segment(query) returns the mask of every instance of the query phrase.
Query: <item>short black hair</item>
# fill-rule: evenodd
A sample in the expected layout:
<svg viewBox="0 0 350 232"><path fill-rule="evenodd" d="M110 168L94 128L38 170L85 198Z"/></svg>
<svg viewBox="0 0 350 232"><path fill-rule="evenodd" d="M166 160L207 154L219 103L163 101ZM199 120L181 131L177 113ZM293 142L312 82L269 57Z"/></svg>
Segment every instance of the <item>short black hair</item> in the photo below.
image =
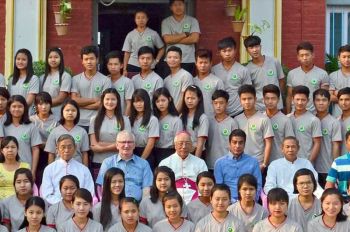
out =
<svg viewBox="0 0 350 232"><path fill-rule="evenodd" d="M214 183L215 184L216 182L215 177L213 173L209 171L204 171L200 173L199 173L196 179L196 184L198 185L201 179L204 178L210 178Z"/></svg>
<svg viewBox="0 0 350 232"><path fill-rule="evenodd" d="M243 141L246 141L246 133L241 129L236 129L232 130L229 136L229 142L231 142L232 137L241 137L245 140Z"/></svg>
<svg viewBox="0 0 350 232"><path fill-rule="evenodd" d="M121 64L122 62L123 64L123 53L121 51L115 50L116 51L112 51L108 53L105 57L105 60L106 64L108 63L110 59L117 58Z"/></svg>
<svg viewBox="0 0 350 232"><path fill-rule="evenodd" d="M227 103L228 101L230 96L229 95L227 91L223 90L215 90L213 94L212 95L212 101L213 101L221 97L225 99Z"/></svg>
<svg viewBox="0 0 350 232"><path fill-rule="evenodd" d="M166 53L167 54L170 52L177 52L180 56L181 58L182 56L182 52L181 48L180 48L176 46L172 46L169 48L168 49Z"/></svg>
<svg viewBox="0 0 350 232"><path fill-rule="evenodd" d="M195 60L197 61L198 58L205 58L210 60L211 62L212 60L212 51L208 49L198 49L195 53Z"/></svg>
<svg viewBox="0 0 350 232"><path fill-rule="evenodd" d="M255 45L260 45L261 43L261 38L255 35L251 35L249 36L244 40L244 44L245 48L252 47L257 46Z"/></svg>
<svg viewBox="0 0 350 232"><path fill-rule="evenodd" d="M233 37L226 37L218 41L217 46L219 51L220 50L227 48L234 48L234 50L237 46L236 42Z"/></svg>
<svg viewBox="0 0 350 232"><path fill-rule="evenodd" d="M298 194L299 193L297 187L297 181L298 177L303 176L310 176L311 179L314 186L313 189L313 193L317 188L317 183L314 175L312 171L306 168L301 168L303 169L299 169L295 174L293 178L294 194Z"/></svg>
<svg viewBox="0 0 350 232"><path fill-rule="evenodd" d="M345 136L345 140L347 140L348 139L350 135L350 131L347 131Z"/></svg>
<svg viewBox="0 0 350 232"><path fill-rule="evenodd" d="M265 85L263 88L263 96L264 96L268 93L272 93L276 95L279 99L280 95L280 91L279 87L273 84L267 84L269 85Z"/></svg>
<svg viewBox="0 0 350 232"><path fill-rule="evenodd" d="M297 94L302 94L306 95L307 98L309 98L310 92L309 88L307 86L301 85L299 85L295 87L292 90L292 97L293 97Z"/></svg>
<svg viewBox="0 0 350 232"><path fill-rule="evenodd" d="M341 89L338 91L337 97L338 99L343 95L350 95L350 87L346 87Z"/></svg>
<svg viewBox="0 0 350 232"><path fill-rule="evenodd" d="M0 87L0 96L1 96L7 99L8 101L10 97L10 94L8 90L4 87Z"/></svg>
<svg viewBox="0 0 350 232"><path fill-rule="evenodd" d="M247 173L242 175L241 175L238 180L238 189L237 187L238 195L238 199L241 200L241 196L239 192L240 189L244 183L248 183L246 184L253 186L257 191L257 181L256 177L251 174Z"/></svg>
<svg viewBox="0 0 350 232"><path fill-rule="evenodd" d="M320 88L321 89L317 89L314 93L313 91L313 98L314 102L317 95L326 97L328 100L329 102L331 97L329 92L330 91L328 91L324 89Z"/></svg>
<svg viewBox="0 0 350 232"><path fill-rule="evenodd" d="M297 53L301 50L305 50L309 51L313 53L314 49L313 45L310 42L306 41L302 41L304 42L300 42L297 46L296 51L297 49Z"/></svg>
<svg viewBox="0 0 350 232"><path fill-rule="evenodd" d="M172 6L174 2L179 1L184 2L185 4L185 0L169 0L169 5Z"/></svg>
<svg viewBox="0 0 350 232"><path fill-rule="evenodd" d="M286 202L288 205L289 201L289 197L288 194L284 189L280 188L273 188L268 192L267 197L268 204L278 202Z"/></svg>
<svg viewBox="0 0 350 232"><path fill-rule="evenodd" d="M227 192L229 196L229 200L231 201L231 192L229 186L225 184L215 184L211 191L211 199L212 197L216 190L217 191L223 191Z"/></svg>
<svg viewBox="0 0 350 232"><path fill-rule="evenodd" d="M81 49L80 54L82 60L84 54L85 55L92 53L94 54L97 59L99 56L99 50L97 46L93 45L88 45L90 46L86 46Z"/></svg>
<svg viewBox="0 0 350 232"><path fill-rule="evenodd" d="M52 103L52 99L51 95L47 92L43 91L44 92L39 92L35 97L34 103L35 107L38 107L39 104L45 103L50 105L50 109L49 114L52 114L52 109L51 111ZM37 111L37 115L39 113L38 109Z"/></svg>
<svg viewBox="0 0 350 232"><path fill-rule="evenodd" d="M238 92L239 98L242 94L247 93L249 93L255 96L253 97L256 97L256 90L254 86L252 85L245 84L241 86L240 86L238 90Z"/></svg>
<svg viewBox="0 0 350 232"><path fill-rule="evenodd" d="M151 47L147 46L143 46L139 49L138 53L138 57L139 57L144 54L151 54L153 58L154 56L154 51Z"/></svg>
<svg viewBox="0 0 350 232"><path fill-rule="evenodd" d="M341 53L346 52L350 52L350 44L345 44L347 45L344 45L340 47L339 46L338 53L338 57Z"/></svg>

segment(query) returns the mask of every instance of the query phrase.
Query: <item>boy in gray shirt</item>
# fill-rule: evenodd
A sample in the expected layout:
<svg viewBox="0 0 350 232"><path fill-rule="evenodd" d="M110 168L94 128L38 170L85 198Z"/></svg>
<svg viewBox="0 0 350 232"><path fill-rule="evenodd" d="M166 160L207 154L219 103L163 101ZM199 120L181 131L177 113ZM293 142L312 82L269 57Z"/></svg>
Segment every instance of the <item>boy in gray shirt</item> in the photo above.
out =
<svg viewBox="0 0 350 232"><path fill-rule="evenodd" d="M255 86L257 96L256 109L259 111L265 111L265 106L263 100L263 87L269 84L273 84L279 87L281 93L285 93L285 80L283 70L280 62L276 59L270 56L262 55L261 50L261 40L258 36L252 35L247 37L244 41L244 45L252 60L250 60L246 66L250 72L251 77L254 88ZM278 110L283 108L282 98L281 94L278 98Z"/></svg>
<svg viewBox="0 0 350 232"><path fill-rule="evenodd" d="M99 72L97 71L98 57L98 48L95 46L87 46L81 49L81 54L82 64L83 64L85 71L73 77L72 85L71 94L72 99L76 101L80 108L80 118L79 125L83 127L87 132L91 117L95 116L100 105L100 96L104 90L111 87L111 80Z"/></svg>
<svg viewBox="0 0 350 232"><path fill-rule="evenodd" d="M342 112L338 119L339 120L341 124L342 136L343 140L345 141L345 136L348 131L350 131L350 87L346 87L344 88L339 90L337 95L339 107L341 108ZM345 155L348 151L346 147L346 143L344 142L342 144L341 151L340 155Z"/></svg>
<svg viewBox="0 0 350 232"><path fill-rule="evenodd" d="M320 88L323 88L328 90L329 86L329 78L327 73L322 69L314 65L313 58L314 60L314 55L313 51L314 49L312 44L308 42L301 42L297 47L297 53L298 61L300 62L300 66L292 70L288 73L287 80L287 94L286 105L287 113L292 112L292 91L294 87L301 85L308 87L311 94L316 90ZM311 98L307 105L307 109L314 113L315 109Z"/></svg>

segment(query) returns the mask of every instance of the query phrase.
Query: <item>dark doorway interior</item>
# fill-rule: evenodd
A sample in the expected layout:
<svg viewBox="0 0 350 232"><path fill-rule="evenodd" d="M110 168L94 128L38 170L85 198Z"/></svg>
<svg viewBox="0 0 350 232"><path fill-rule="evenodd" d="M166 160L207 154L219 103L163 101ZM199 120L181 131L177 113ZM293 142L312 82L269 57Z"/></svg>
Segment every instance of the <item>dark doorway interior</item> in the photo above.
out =
<svg viewBox="0 0 350 232"><path fill-rule="evenodd" d="M148 25L151 29L156 30L160 35L161 29L161 21L170 14L169 7L168 3L148 3L144 4L140 3L118 3L107 7L100 4L98 6L98 24L99 40L99 44L101 55L100 54L101 60L100 61L101 67L104 67L103 62L103 58L109 51L116 50L121 50L127 33L135 28L134 17L135 12L139 9L144 9L148 14L149 18ZM103 73L104 72L104 68L102 68Z"/></svg>

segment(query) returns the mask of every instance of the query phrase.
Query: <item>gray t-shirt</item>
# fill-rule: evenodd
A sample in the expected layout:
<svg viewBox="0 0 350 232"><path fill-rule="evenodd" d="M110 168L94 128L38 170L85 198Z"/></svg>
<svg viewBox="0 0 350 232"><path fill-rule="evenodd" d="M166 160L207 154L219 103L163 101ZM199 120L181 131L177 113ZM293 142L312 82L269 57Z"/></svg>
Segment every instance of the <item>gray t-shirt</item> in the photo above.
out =
<svg viewBox="0 0 350 232"><path fill-rule="evenodd" d="M347 119L342 119L342 116L341 116L337 119L339 120L341 124L342 136L343 140L345 140L345 136L348 131L350 131L350 117L346 118ZM347 153L348 151L346 147L346 143L344 142L342 142L341 153L340 155L343 155Z"/></svg>
<svg viewBox="0 0 350 232"><path fill-rule="evenodd" d="M193 146L193 147L197 147L198 136L199 137L203 137L207 138L208 137L209 123L208 117L204 114L202 114L199 119L199 125L196 126L194 130L193 129L192 127L193 123L193 117L188 117L187 120L186 131L190 133ZM205 142L203 145L203 150L205 150Z"/></svg>
<svg viewBox="0 0 350 232"><path fill-rule="evenodd" d="M228 207L228 211L241 221L245 226L248 232L252 231L254 226L260 221L268 217L268 215L269 215L267 210L257 203L254 204L254 206L253 211L249 214L248 214L242 209L241 204L238 200L237 202L233 204Z"/></svg>
<svg viewBox="0 0 350 232"><path fill-rule="evenodd" d="M173 148L174 146L174 139L177 133L183 130L183 126L181 120L178 116L173 116L169 114L163 118L159 120L160 134L159 138L156 144L157 149L158 148Z"/></svg>
<svg viewBox="0 0 350 232"><path fill-rule="evenodd" d="M187 207L188 209L188 219L191 221L195 224L197 224L200 220L206 216L211 213L212 209L213 209L211 204L210 203L207 205L204 203L198 198L188 203Z"/></svg>
<svg viewBox="0 0 350 232"><path fill-rule="evenodd" d="M99 72L95 72L97 73L90 79L87 78L83 72L73 77L71 92L73 93L77 93L79 94L81 98L100 98L104 90L111 87L111 81L110 79ZM80 118L79 125L84 126L89 126L89 124L91 117L95 116L97 112L96 110L91 110L80 108Z"/></svg>
<svg viewBox="0 0 350 232"><path fill-rule="evenodd" d="M250 72L252 83L256 90L256 95L257 99L256 104L256 109L260 111L265 111L265 105L263 101L263 87L269 84L273 84L279 87L279 80L284 79L284 75L282 67L279 61L272 57L268 56L264 56L264 62L262 66L254 64L252 61L249 61L246 67ZM280 94L278 106L278 110L283 108L282 97Z"/></svg>
<svg viewBox="0 0 350 232"><path fill-rule="evenodd" d="M177 73L173 75L171 74L164 79L164 87L166 87L169 91L173 99L174 104L177 105L178 102L182 94L186 89L189 86L193 84L193 78L191 74L185 70L184 69L180 69Z"/></svg>
<svg viewBox="0 0 350 232"><path fill-rule="evenodd" d="M284 157L281 150L281 146L284 138L290 136L294 136L294 132L293 128L292 123L289 117L288 117L280 111L279 112L274 115L274 116L270 118L270 120L274 134L274 137L271 152L270 159L270 163L275 160L279 158L283 158ZM266 115L266 112L264 112L264 115Z"/></svg>
<svg viewBox="0 0 350 232"><path fill-rule="evenodd" d="M38 129L43 143L46 143L48 137L51 132L54 128L58 126L58 123L54 115L52 114L44 121L39 118L37 114L32 116L31 115L30 119Z"/></svg>
<svg viewBox="0 0 350 232"><path fill-rule="evenodd" d="M321 120L322 135L321 148L318 156L315 162L315 168L318 173L328 173L328 172L331 167L333 160L334 160L332 152L332 146L333 146L332 142L342 142L341 127L340 122L332 116L329 113L326 117Z"/></svg>
<svg viewBox="0 0 350 232"><path fill-rule="evenodd" d="M262 163L264 159L264 152L265 146L264 139L274 137L274 133L272 129L271 123L269 118L258 111L255 114L248 118L247 118L245 114L243 113L235 117L235 120L238 125L238 128L244 131L247 135L247 139L245 145L245 153L258 159L259 163Z"/></svg>
<svg viewBox="0 0 350 232"><path fill-rule="evenodd" d="M229 71L225 69L222 63L215 65L212 69L212 73L222 79L225 87L225 91L229 92L229 99L227 109L227 113L232 116L237 114L242 111L242 107L239 100L238 91L239 87L245 84L252 85L250 74L248 69L239 63L235 62Z"/></svg>
<svg viewBox="0 0 350 232"><path fill-rule="evenodd" d="M105 116L103 121L102 122L99 135L99 141L103 142L114 143L115 143L118 133L122 130L115 116L114 115L111 119L107 116ZM102 163L104 159L109 157L116 153L114 152L105 152L97 153L99 152L94 152L93 158L93 162L96 163ZM124 126L124 130L131 132L131 126L128 117L124 116L123 115ZM96 117L92 117L90 123L89 130L89 134L95 134L94 126Z"/></svg>
<svg viewBox="0 0 350 232"><path fill-rule="evenodd" d="M126 101L131 99L134 92L134 86L132 80L124 76L121 76L117 81L113 82L112 83L112 87L114 87L118 92L120 96L120 103L117 103L121 105L122 114L125 114L126 105Z"/></svg>
<svg viewBox="0 0 350 232"><path fill-rule="evenodd" d="M48 226L42 225L41 224L39 231L40 232L55 232L56 230ZM27 227L24 228L18 231L19 232L25 232L29 231Z"/></svg>
<svg viewBox="0 0 350 232"><path fill-rule="evenodd" d="M329 86L329 78L327 72L322 69L317 67L318 66L314 66L309 72L305 73L300 66L288 72L287 82L287 86L293 88L299 85L303 85L309 88L310 92L309 100L307 104L307 109L314 113L315 109L315 108L313 104L313 92L320 88L327 87Z"/></svg>
<svg viewBox="0 0 350 232"><path fill-rule="evenodd" d="M314 198L314 202L311 208L305 210L300 203L298 197L294 197L296 198L291 199L289 204L288 207L288 218L296 222L302 227L303 231L307 231L307 225L309 221L310 221L321 213L322 209L321 208L321 204L320 200L315 197Z"/></svg>
<svg viewBox="0 0 350 232"><path fill-rule="evenodd" d="M146 147L149 138L159 138L159 124L158 120L155 116L151 115L150 121L146 127L141 125L142 121L142 117L134 121L134 125L132 127L132 133L134 134L135 138L135 143L136 147Z"/></svg>
<svg viewBox="0 0 350 232"><path fill-rule="evenodd" d="M162 87L163 87L163 79L157 74L153 71L152 72L147 75L147 76L143 78L140 74L138 74L132 77L132 79L134 86L135 89L143 89L147 91L150 97L151 102L152 100L152 99L154 91Z"/></svg>
<svg viewBox="0 0 350 232"><path fill-rule="evenodd" d="M109 232L128 232L124 227L122 222L118 222L118 223L112 226L108 231ZM138 223L136 228L135 228L134 232L152 232L152 229L145 225L141 223Z"/></svg>
<svg viewBox="0 0 350 232"><path fill-rule="evenodd" d="M341 232L350 231L350 221L348 220L340 222L336 222L335 226L331 229L326 225L325 225L323 221L322 216L318 216L309 222L307 226L307 232Z"/></svg>
<svg viewBox="0 0 350 232"><path fill-rule="evenodd" d="M121 220L119 212L119 210L118 206L117 206L112 203L113 204L110 204L111 211L112 217L110 222L106 227L104 230L106 231ZM93 219L98 222L102 222L100 220L101 210L101 206L102 206L101 202L99 202L93 207L92 211L93 215Z"/></svg>
<svg viewBox="0 0 350 232"><path fill-rule="evenodd" d="M185 15L183 19L181 21L177 21L173 16L170 16L166 18L162 21L161 28L162 36L167 35L171 35L185 33L200 33L199 23L198 23L197 19L187 15ZM195 44L188 44L190 45L182 44L172 44L170 45L179 47L182 51L182 63L194 63L195 61Z"/></svg>
<svg viewBox="0 0 350 232"><path fill-rule="evenodd" d="M199 221L196 226L195 231L196 232L211 232L216 231L214 232L229 231L234 231L245 232L247 231L245 227L241 221L233 215L229 213L228 214L225 220L222 222L217 221L213 216L212 213L210 213Z"/></svg>
<svg viewBox="0 0 350 232"><path fill-rule="evenodd" d="M52 76L50 73L47 77L45 82L43 82L44 80L44 76L40 76L40 90L49 93L52 98L56 98L59 94L61 92L65 92L69 94L70 94L72 82L72 78L70 74L66 72L65 71L62 75L62 81L60 86L59 76L59 72L55 72ZM59 106L52 107L51 109L53 113L56 118L56 120L60 120L60 115L61 105L57 105Z"/></svg>
<svg viewBox="0 0 350 232"><path fill-rule="evenodd" d="M291 119L295 135L299 142L300 148L299 147L298 157L302 158L309 159L310 154L313 146L313 138L322 137L321 127L321 123L319 119L310 112L306 111L304 114L297 117L295 117L294 113L287 114L289 115L287 116Z"/></svg>
<svg viewBox="0 0 350 232"><path fill-rule="evenodd" d="M211 73L203 79L201 81L198 77L198 76L193 79L194 84L199 87L202 92L203 95L204 111L207 116L210 117L214 116L214 109L212 105L212 94L217 90L223 90L225 89L223 81L218 77Z"/></svg>
<svg viewBox="0 0 350 232"><path fill-rule="evenodd" d="M128 33L125 39L123 46L122 51L131 53L130 58L128 64L134 65L135 66L140 67L138 60L138 52L141 47L146 46L151 47L152 49L156 48L159 49L165 46L162 40L157 32L147 27L146 28L144 32L139 32L135 29Z"/></svg>
<svg viewBox="0 0 350 232"><path fill-rule="evenodd" d="M6 227L2 225L0 225L0 232L8 232L8 231L7 227Z"/></svg>
<svg viewBox="0 0 350 232"><path fill-rule="evenodd" d="M302 228L297 223L293 221L288 218L284 219L286 220L276 228L274 225L272 225L268 218L265 219L259 222L254 226L253 231L254 232L297 232L303 232Z"/></svg>
<svg viewBox="0 0 350 232"><path fill-rule="evenodd" d="M13 136L17 139L19 144L18 153L19 157L22 162L30 163L30 167L32 164L32 147L37 146L42 144L42 140L39 131L39 129L32 123L28 124L21 124L17 127L13 124L11 124L7 126L3 126L4 132L4 136Z"/></svg>
<svg viewBox="0 0 350 232"><path fill-rule="evenodd" d="M50 153L57 154L56 145L57 147L57 141L60 136L64 134L68 134L72 136L74 138L76 146L76 152L73 158L80 162L82 162L82 154L83 152L87 152L89 149L89 140L88 135L85 130L81 127L76 125L71 130L67 130L66 128L61 125L59 125L51 131L50 135L48 137L45 148L44 149L45 151Z"/></svg>
<svg viewBox="0 0 350 232"><path fill-rule="evenodd" d="M207 165L209 169L214 169L214 167L216 160L227 154L229 151L229 135L233 130L239 128L235 120L228 115L225 119L219 122L214 117L209 119L209 126L208 137L209 137L207 145L208 145L206 160Z"/></svg>
<svg viewBox="0 0 350 232"><path fill-rule="evenodd" d="M0 87L6 87L6 81L4 76L2 76L4 75L0 73Z"/></svg>
<svg viewBox="0 0 350 232"><path fill-rule="evenodd" d="M173 225L170 223L168 219L165 219L161 221L157 222L153 228L153 232L165 232L163 231L172 232L194 232L195 226L192 222L185 219L184 220L180 227L179 227L175 229Z"/></svg>
<svg viewBox="0 0 350 232"><path fill-rule="evenodd" d="M46 214L46 221L47 225L56 227L57 226L62 224L73 216L74 212L73 210L66 208L66 207L62 201L59 202L50 206Z"/></svg>
<svg viewBox="0 0 350 232"><path fill-rule="evenodd" d="M90 219L89 218L87 223L83 229L80 229L73 220L71 217L69 220L62 224L57 226L57 231L60 232L74 232L78 231L83 232L103 232L103 228L101 224L93 220Z"/></svg>
<svg viewBox="0 0 350 232"><path fill-rule="evenodd" d="M333 90L333 91L337 90L338 91L343 88L348 87L350 86L350 75L345 75L342 71L341 69L337 70L338 71L333 72L329 75L329 79L330 83L329 90ZM342 111L339 106L338 103L332 103L332 115L335 117L337 117L341 115L342 113Z"/></svg>

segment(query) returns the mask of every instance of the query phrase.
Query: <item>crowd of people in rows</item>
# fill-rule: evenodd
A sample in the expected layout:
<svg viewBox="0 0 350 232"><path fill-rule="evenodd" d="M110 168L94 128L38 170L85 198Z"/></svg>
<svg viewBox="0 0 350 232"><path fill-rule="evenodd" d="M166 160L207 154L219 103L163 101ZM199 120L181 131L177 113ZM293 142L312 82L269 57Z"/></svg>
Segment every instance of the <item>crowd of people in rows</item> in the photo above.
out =
<svg viewBox="0 0 350 232"><path fill-rule="evenodd" d="M218 231L260 232L276 231L297 232L350 231L350 165L350 45L340 46L338 56L341 68L330 74L314 65L314 51L311 42L301 42L295 49L300 66L285 74L279 61L262 53L260 37L252 35L244 39L244 45L251 58L246 66L236 60L237 45L232 37L223 38L216 44L222 61L212 67L212 51L203 48L194 50L200 34L198 20L185 14L185 5L183 0L172 0L169 5L173 15L162 21L162 38L147 26L148 17L145 11L137 11L135 15L136 28L127 35L122 51L112 51L105 56L106 75L98 71L99 52L97 46L87 46L81 49L81 60L84 71L72 77L65 69L63 52L58 48L48 49L44 73L41 77L34 76L31 52L22 48L15 54L13 74L7 78L0 75L0 191L0 231L110 231L145 232L152 231L211 232Z"/></svg>

